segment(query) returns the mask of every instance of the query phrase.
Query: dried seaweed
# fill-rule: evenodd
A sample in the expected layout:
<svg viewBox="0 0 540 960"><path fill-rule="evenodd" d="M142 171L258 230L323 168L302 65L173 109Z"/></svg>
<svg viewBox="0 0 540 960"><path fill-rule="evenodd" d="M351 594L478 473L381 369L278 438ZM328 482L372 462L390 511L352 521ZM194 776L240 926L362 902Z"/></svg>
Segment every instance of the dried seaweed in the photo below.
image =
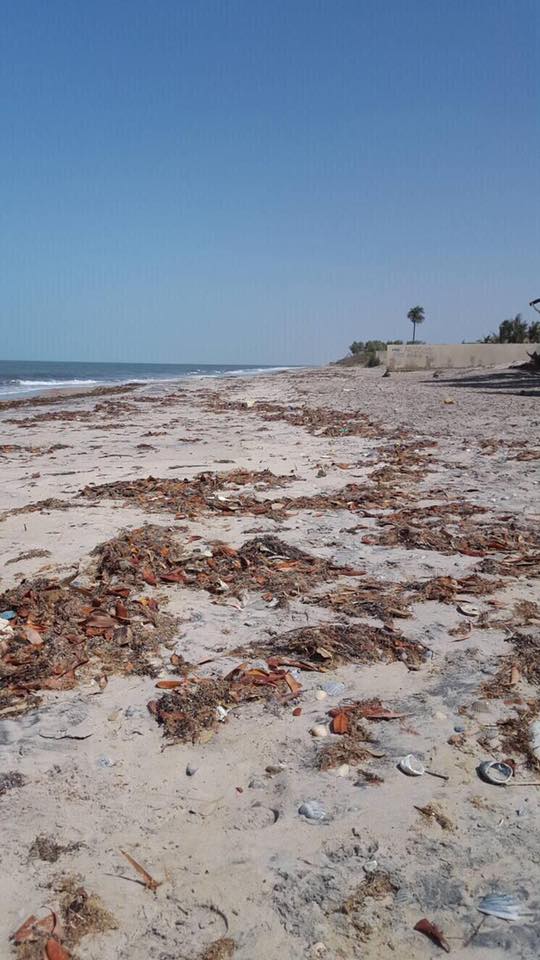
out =
<svg viewBox="0 0 540 960"><path fill-rule="evenodd" d="M310 669L329 669L344 663L404 662L409 668L416 668L423 663L427 655L427 649L419 643L412 642L390 627L380 628L364 624L323 624L316 626L296 629L259 643L250 648L251 653L270 657L274 661L286 662L283 657L307 663ZM247 652L243 648L236 652Z"/></svg>
<svg viewBox="0 0 540 960"><path fill-rule="evenodd" d="M0 610L12 609L17 616L10 622L14 633L4 638L0 667L3 690L0 696L0 710L19 704L24 709L35 705L36 699L32 695L40 691L71 689L78 681L77 672L88 664L88 670L99 668L100 673L136 673L153 676L156 669L151 659L163 641L174 634L176 621L159 611L157 602L146 597L133 597L131 588L123 586L114 588L97 583L82 589L65 582L38 578L24 583L0 596Z"/></svg>
<svg viewBox="0 0 540 960"><path fill-rule="evenodd" d="M254 537L237 550L218 541L198 550L191 544L180 545L170 529L147 525L141 528L127 532L97 548L99 576L106 582L115 582L119 579L131 583L178 583L219 595L226 594L238 596L248 589L259 591L269 598L301 596L307 593L315 583L337 576L356 574L349 568L336 566L328 561L310 555L272 536Z"/></svg>

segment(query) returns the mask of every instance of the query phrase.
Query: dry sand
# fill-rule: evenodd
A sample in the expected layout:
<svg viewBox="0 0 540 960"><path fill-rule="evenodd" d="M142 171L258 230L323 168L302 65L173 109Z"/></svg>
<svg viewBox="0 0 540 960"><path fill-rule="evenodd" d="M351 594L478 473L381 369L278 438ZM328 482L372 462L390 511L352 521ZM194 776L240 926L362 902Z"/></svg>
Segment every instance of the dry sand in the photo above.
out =
<svg viewBox="0 0 540 960"><path fill-rule="evenodd" d="M80 667L69 690L31 692L41 703L31 710L20 689L0 713L2 772L24 777L0 780L2 829L0 956L42 957L43 938L15 947L8 938L28 916L71 904L71 933L56 932L76 958L147 960L342 958L435 957L443 950L413 928L424 916L442 928L452 952L461 958L533 958L539 954L540 878L539 788L518 783L540 780L540 771L527 765L526 745L509 753L499 720L534 716L539 706L534 670L514 652L514 633L538 638L538 609L515 607L520 600L539 602L538 566L511 564L488 575L504 580L492 594L468 595L458 589L450 603L410 596L412 617L395 619L369 606L355 616L316 603L317 596L377 578L373 602L401 584L476 573L485 555L496 562L537 554L539 459L518 459L538 447L539 408L512 379L495 389L490 374L445 383L422 374L382 376L382 370L332 368L137 389L122 396L73 398L0 410L2 593L29 579L87 577L95 564L90 551L123 531L151 523L172 530L171 536L186 553L218 539L235 548L266 532L315 556L366 573L318 582L287 599L230 584L214 595L184 583L139 584L138 596L158 597L161 610L179 619L171 637L151 658L156 676L105 674L97 657ZM328 622L377 626L429 648L425 661L349 663L299 675L303 690L294 698L239 703L203 742L172 743L147 708L160 678L178 677L169 660L175 652L196 665L193 676L220 677L250 657L231 654L237 646L271 644L287 630ZM450 547L444 552L422 545L376 543L397 524L384 506L331 509L330 504L251 515L234 509L182 517L134 500L79 497L85 485L151 477L179 479L240 468L296 477L283 487L224 489L224 497L252 494L263 501L330 493L362 483L407 507L436 507L402 522L427 534L448 531ZM329 744L350 741L348 734L315 739L309 730L345 700L378 699L402 719L365 721L374 755L343 770L320 770L317 756ZM291 421L301 407L361 412L374 420L365 437L338 430L335 437ZM522 902L522 920L510 922L480 915L480 898L493 891L513 894ZM78 898L61 892L66 885L98 896L114 919L77 927ZM513 785L499 788L480 781L476 769L480 761L510 757L517 763ZM449 779L406 777L395 765L409 752ZM119 851L128 851L161 885L153 892ZM309 799L321 803L325 820L310 823L298 810ZM467 537L495 524L485 549L466 550ZM459 538L460 503L487 509L470 517ZM331 680L344 687L322 700L315 694ZM258 401L282 405L271 420ZM409 451L410 465L394 456L400 444ZM457 515L441 514L441 507L458 501ZM28 512L19 509L51 498L53 503ZM467 623L473 626L465 638L450 632ZM438 813L440 822L417 809L429 805ZM58 419L67 410L78 411L79 419ZM14 665L4 671L12 684Z"/></svg>

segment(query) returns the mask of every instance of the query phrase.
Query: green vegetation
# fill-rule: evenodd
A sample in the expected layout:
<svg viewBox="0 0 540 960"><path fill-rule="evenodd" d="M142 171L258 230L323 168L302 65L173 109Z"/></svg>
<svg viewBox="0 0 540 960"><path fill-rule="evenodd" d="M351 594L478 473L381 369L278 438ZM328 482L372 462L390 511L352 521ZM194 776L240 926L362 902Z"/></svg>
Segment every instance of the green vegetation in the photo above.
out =
<svg viewBox="0 0 540 960"><path fill-rule="evenodd" d="M522 315L519 313L512 319L506 319L500 324L498 333L493 333L485 337L482 342L487 343L510 343L514 344L525 343L540 343L540 321L536 321L529 324L522 319Z"/></svg>
<svg viewBox="0 0 540 960"><path fill-rule="evenodd" d="M414 344L416 341L416 326L423 323L425 320L425 312L423 307L418 305L412 308L407 312L407 317L413 325L413 336L412 343Z"/></svg>
<svg viewBox="0 0 540 960"><path fill-rule="evenodd" d="M381 361L377 354L386 350L387 345L398 345L404 342L400 340L385 341L377 340L369 340L367 341L353 341L349 348L352 355L358 359L358 362L364 364L365 366L372 367L380 365Z"/></svg>

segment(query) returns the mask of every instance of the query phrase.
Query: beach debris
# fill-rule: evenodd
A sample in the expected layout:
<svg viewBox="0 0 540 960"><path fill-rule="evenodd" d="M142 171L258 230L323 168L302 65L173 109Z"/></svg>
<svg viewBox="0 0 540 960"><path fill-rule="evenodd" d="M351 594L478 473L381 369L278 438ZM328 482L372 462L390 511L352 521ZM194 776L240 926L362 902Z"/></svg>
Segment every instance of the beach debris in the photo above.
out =
<svg viewBox="0 0 540 960"><path fill-rule="evenodd" d="M350 772L350 768L349 764L345 763L339 766L336 771L337 776L344 777L348 776L349 772Z"/></svg>
<svg viewBox="0 0 540 960"><path fill-rule="evenodd" d="M16 612L12 610L7 610L1 613L0 614L0 619L1 619L5 621L9 621L16 618Z"/></svg>
<svg viewBox="0 0 540 960"><path fill-rule="evenodd" d="M256 655L263 653L272 665L294 660L300 669L328 669L350 662L364 663L401 661L411 669L417 669L427 657L427 647L409 640L389 626L380 628L360 623L349 624L327 623L316 626L299 628L258 643L250 652ZM246 653L246 648L240 648L236 653Z"/></svg>
<svg viewBox="0 0 540 960"><path fill-rule="evenodd" d="M415 805L415 809L425 818L429 820L434 821L444 830L453 830L454 828L452 821L439 808L435 803L429 803L423 807Z"/></svg>
<svg viewBox="0 0 540 960"><path fill-rule="evenodd" d="M156 881L141 864L136 861L131 855L120 848L120 853L125 857L135 871L141 876L142 880L136 882L141 882L143 886L155 893L157 892L158 887L162 885L163 881Z"/></svg>
<svg viewBox="0 0 540 960"><path fill-rule="evenodd" d="M319 738L323 737L327 737L329 734L328 726L325 724L316 724L311 727L310 732L313 737Z"/></svg>
<svg viewBox="0 0 540 960"><path fill-rule="evenodd" d="M349 897L344 902L341 909L345 914L349 915L363 910L368 899L380 901L393 896L399 891L399 885L386 871L380 868L376 860L366 861L363 866L366 876Z"/></svg>
<svg viewBox="0 0 540 960"><path fill-rule="evenodd" d="M344 692L345 688L345 684L341 682L331 680L321 683L321 691L325 693L327 696L334 697L340 696Z"/></svg>
<svg viewBox="0 0 540 960"><path fill-rule="evenodd" d="M460 613L466 616L471 617L476 617L480 616L481 612L480 608L475 605L467 601L463 601L458 604L457 609Z"/></svg>
<svg viewBox="0 0 540 960"><path fill-rule="evenodd" d="M320 822L327 819L327 815L322 804L316 800L309 800L301 803L298 809L299 815L305 817L307 820Z"/></svg>
<svg viewBox="0 0 540 960"><path fill-rule="evenodd" d="M341 567L321 558L313 556L270 535L259 536L247 541L238 549L221 542L212 542L207 549L178 541L176 531L161 526L148 525L124 533L96 549L98 577L104 582L141 585L148 581L149 576L157 582L179 584L221 596L226 595L240 598L248 590L258 591L267 599L303 596L319 581L345 576L356 576L359 572L347 567Z"/></svg>
<svg viewBox="0 0 540 960"><path fill-rule="evenodd" d="M372 736L363 721L362 702L335 708L329 711L332 733L339 734L339 740L335 741L324 746L320 751L317 758L319 768L323 770L339 767L345 764L351 765L355 763L364 762L372 757L373 753L366 745L372 741Z"/></svg>
<svg viewBox="0 0 540 960"><path fill-rule="evenodd" d="M514 775L514 771L511 765L506 762L492 761L484 761L477 766L477 771L481 779L488 783L501 786L507 784Z"/></svg>
<svg viewBox="0 0 540 960"><path fill-rule="evenodd" d="M194 766L192 763L188 763L186 766L185 772L187 776L191 777L195 775L198 771L198 767Z"/></svg>
<svg viewBox="0 0 540 960"><path fill-rule="evenodd" d="M1 773L0 774L0 797L1 797L10 790L23 787L28 782L26 777L18 771L6 771Z"/></svg>
<svg viewBox="0 0 540 960"><path fill-rule="evenodd" d="M48 935L53 933L57 927L58 919L56 915L52 910L48 910L47 915L39 920L33 913L28 917L15 932L11 934L9 939L16 944L37 940L44 934Z"/></svg>
<svg viewBox="0 0 540 960"><path fill-rule="evenodd" d="M236 947L236 943L232 938L226 937L222 937L208 945L198 957L197 960L231 960L234 954Z"/></svg>
<svg viewBox="0 0 540 960"><path fill-rule="evenodd" d="M402 772L409 776L413 776L415 777L424 775L426 772L426 768L420 760L412 754L409 754L399 760L398 767Z"/></svg>
<svg viewBox="0 0 540 960"><path fill-rule="evenodd" d="M434 923L426 918L423 918L415 925L414 930L423 934L446 952L450 953L450 946L441 929Z"/></svg>
<svg viewBox="0 0 540 960"><path fill-rule="evenodd" d="M481 913L510 921L517 921L523 918L523 906L517 898L513 894L493 893L484 897L479 903L477 908Z"/></svg>
<svg viewBox="0 0 540 960"><path fill-rule="evenodd" d="M49 908L46 916L38 919L33 913L9 938L17 947L29 943L33 945L30 950L22 946L18 954L21 958L39 958L43 957L47 960L65 960L73 955L71 951L85 935L95 932L101 933L117 928L116 920L105 907L97 895L89 893L80 884L80 878L67 875L61 878L56 889L60 895L60 909L58 914Z"/></svg>
<svg viewBox="0 0 540 960"><path fill-rule="evenodd" d="M540 719L536 718L530 723L529 728L530 749L532 753L537 760L540 760Z"/></svg>

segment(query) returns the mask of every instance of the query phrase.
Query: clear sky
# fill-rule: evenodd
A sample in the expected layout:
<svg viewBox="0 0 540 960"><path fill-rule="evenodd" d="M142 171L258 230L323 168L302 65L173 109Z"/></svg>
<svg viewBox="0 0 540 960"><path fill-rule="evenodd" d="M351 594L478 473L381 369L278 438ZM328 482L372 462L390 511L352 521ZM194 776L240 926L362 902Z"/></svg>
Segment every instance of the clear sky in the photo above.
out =
<svg viewBox="0 0 540 960"><path fill-rule="evenodd" d="M475 339L518 311L534 320L527 301L540 294L540 4L535 0L143 0L3 0L0 36L0 335L0 358L285 363L326 361L342 355L353 339L410 337L406 313L411 305L424 304L428 321L417 334L433 343Z"/></svg>

